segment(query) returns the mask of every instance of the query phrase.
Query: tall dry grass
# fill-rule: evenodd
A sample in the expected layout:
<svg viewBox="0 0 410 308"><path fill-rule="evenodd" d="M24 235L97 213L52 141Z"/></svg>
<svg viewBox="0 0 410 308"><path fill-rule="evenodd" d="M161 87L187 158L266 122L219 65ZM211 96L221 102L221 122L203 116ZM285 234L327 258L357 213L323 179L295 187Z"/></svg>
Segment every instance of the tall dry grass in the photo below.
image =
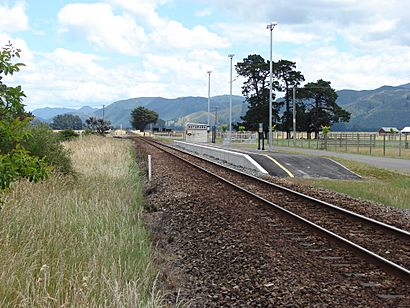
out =
<svg viewBox="0 0 410 308"><path fill-rule="evenodd" d="M161 307L161 298L155 288L155 272L151 265L152 256L148 236L141 223L142 204L143 200L140 181L129 141L89 136L79 140L67 143L67 147L71 150L75 168L79 175L76 179L55 175L45 182L36 184L25 182L18 183L11 192L4 196L5 202L0 214L0 307Z"/></svg>

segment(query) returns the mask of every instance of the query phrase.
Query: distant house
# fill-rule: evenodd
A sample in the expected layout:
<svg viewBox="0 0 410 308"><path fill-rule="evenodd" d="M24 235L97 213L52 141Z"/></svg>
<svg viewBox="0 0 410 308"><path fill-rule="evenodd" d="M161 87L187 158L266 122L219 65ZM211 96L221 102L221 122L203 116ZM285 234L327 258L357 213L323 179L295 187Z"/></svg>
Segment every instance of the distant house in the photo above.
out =
<svg viewBox="0 0 410 308"><path fill-rule="evenodd" d="M397 128L393 127L381 127L378 132L380 136L381 135L385 135L398 134L399 132L399 130Z"/></svg>
<svg viewBox="0 0 410 308"><path fill-rule="evenodd" d="M406 127L405 127L400 131L401 133L402 134L410 134L410 126Z"/></svg>

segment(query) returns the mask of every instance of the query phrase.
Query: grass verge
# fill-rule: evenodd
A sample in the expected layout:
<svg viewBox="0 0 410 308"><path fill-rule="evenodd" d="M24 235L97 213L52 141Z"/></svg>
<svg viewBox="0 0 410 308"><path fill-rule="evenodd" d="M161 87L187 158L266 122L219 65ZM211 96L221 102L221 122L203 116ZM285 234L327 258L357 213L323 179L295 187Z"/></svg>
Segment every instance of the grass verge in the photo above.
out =
<svg viewBox="0 0 410 308"><path fill-rule="evenodd" d="M130 141L90 136L66 144L71 151L75 169L79 174L78 179L55 175L44 182L35 184L21 181L5 197L5 202L0 213L0 302L1 307L161 307L161 298L155 289L155 272L151 265L152 256L149 239L140 219L143 203L142 189Z"/></svg>
<svg viewBox="0 0 410 308"><path fill-rule="evenodd" d="M322 187L330 190L340 192L355 197L378 202L389 206L406 209L410 209L410 176L405 175L383 169L372 167L367 165L338 158L333 158L341 163L357 174L361 175L363 179L358 181L346 180L329 180L319 179L321 180L310 179L296 180L313 186Z"/></svg>

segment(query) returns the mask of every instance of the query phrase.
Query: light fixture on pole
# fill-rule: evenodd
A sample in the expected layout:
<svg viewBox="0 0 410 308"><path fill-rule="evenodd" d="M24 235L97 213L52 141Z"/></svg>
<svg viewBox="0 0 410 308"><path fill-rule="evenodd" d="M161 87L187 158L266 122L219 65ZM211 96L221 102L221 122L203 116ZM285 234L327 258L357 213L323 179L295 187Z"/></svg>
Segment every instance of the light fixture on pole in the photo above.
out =
<svg viewBox="0 0 410 308"><path fill-rule="evenodd" d="M292 96L293 104L293 144L295 148L296 146L296 86L294 86L293 89L293 98Z"/></svg>
<svg viewBox="0 0 410 308"><path fill-rule="evenodd" d="M273 150L272 149L272 100L273 88L272 90L273 84L273 64L272 60L273 56L272 57L273 51L273 41L272 34L273 30L277 24L276 22L272 22L271 24L267 25L267 29L271 30L270 31L270 84L269 105L269 130L268 134L269 138L269 151Z"/></svg>
<svg viewBox="0 0 410 308"><path fill-rule="evenodd" d="M210 78L212 71L207 71L208 75L208 120L207 118L208 131L210 128Z"/></svg>
<svg viewBox="0 0 410 308"><path fill-rule="evenodd" d="M229 145L231 143L232 129L232 62L234 55L235 54L229 54L228 56L230 59L230 90L229 109L229 124L228 139L227 141Z"/></svg>

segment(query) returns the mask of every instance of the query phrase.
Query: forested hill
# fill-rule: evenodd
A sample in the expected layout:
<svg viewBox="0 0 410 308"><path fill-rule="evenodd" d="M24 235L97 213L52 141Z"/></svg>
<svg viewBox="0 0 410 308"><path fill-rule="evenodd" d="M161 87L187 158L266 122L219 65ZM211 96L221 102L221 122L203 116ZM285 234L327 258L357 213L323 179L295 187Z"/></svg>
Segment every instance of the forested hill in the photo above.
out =
<svg viewBox="0 0 410 308"><path fill-rule="evenodd" d="M400 129L406 126L410 126L410 83L396 87L388 86L384 86L374 90L361 91L347 90L337 91L338 97L337 103L351 113L351 119L349 123L343 124L336 124L332 130L367 131L373 131L377 130L381 127L396 127Z"/></svg>
<svg viewBox="0 0 410 308"><path fill-rule="evenodd" d="M353 90L343 90L337 91L338 97L337 103L352 114L350 123L337 124L332 127L333 131L341 130L358 131L374 131L383 126L402 128L410 125L410 83L398 87L384 86L374 90L357 91ZM156 111L161 119L166 120L168 125L180 126L185 122L207 122L207 97L184 97L172 99L157 97L143 97L117 101L105 107L105 118L111 121L113 125L117 127L121 125L125 128L130 126L129 120L131 111L138 106L143 106L149 109ZM90 116L97 116L102 117L102 109L94 110L88 106L80 109L69 109L45 108L33 110L33 114L49 122L56 114L69 113L80 115L83 121ZM229 95L211 97L211 123L212 125L217 114L219 124L228 123L229 113ZM233 123L237 123L248 108L242 96L233 96L232 113Z"/></svg>
<svg viewBox="0 0 410 308"><path fill-rule="evenodd" d="M184 122L194 122L207 123L208 98L202 97L183 97L172 99L168 99L160 97L141 97L117 101L109 105L104 108L104 117L109 120L116 128L121 125L125 128L130 127L130 113L135 108L141 106L154 111L159 114L160 119L167 121L171 124L178 126L183 125ZM216 114L218 118L218 123L226 123L229 116L229 95L224 95L220 96L215 96L211 98L211 124L213 124L215 119ZM239 121L241 116L246 112L247 106L242 96L238 96L232 95L232 106L233 122ZM34 115L50 122L55 115L61 113L57 108L43 108L32 111ZM99 109L87 115L81 114L75 109L63 109L65 113L69 113L77 115L84 121L87 117L92 116L102 117L103 110Z"/></svg>

